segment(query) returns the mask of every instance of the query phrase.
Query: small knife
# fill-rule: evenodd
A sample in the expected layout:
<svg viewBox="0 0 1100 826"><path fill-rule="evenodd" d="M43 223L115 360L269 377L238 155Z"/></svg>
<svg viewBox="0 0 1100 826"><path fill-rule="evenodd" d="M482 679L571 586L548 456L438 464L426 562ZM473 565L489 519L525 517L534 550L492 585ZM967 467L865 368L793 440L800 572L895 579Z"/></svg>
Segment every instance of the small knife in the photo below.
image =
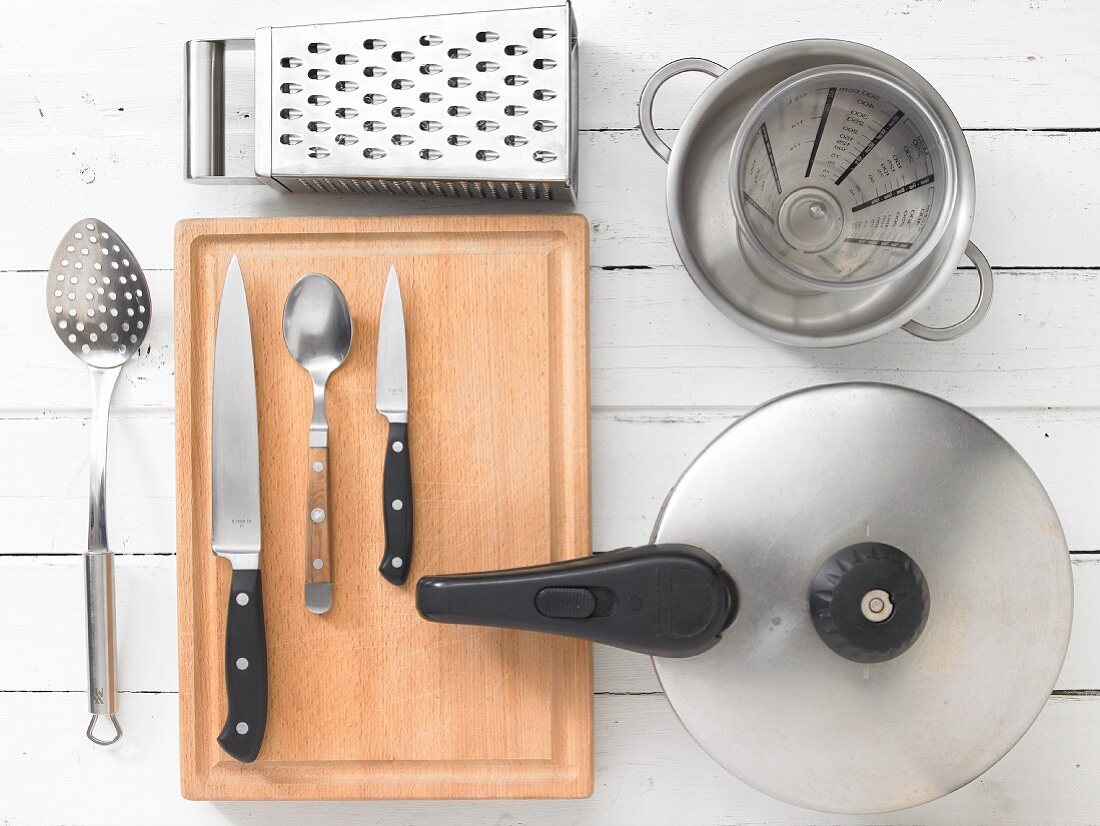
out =
<svg viewBox="0 0 1100 826"><path fill-rule="evenodd" d="M403 306L396 267L391 266L383 298L379 327L376 378L376 408L389 422L387 445L383 475L383 499L385 538L385 551L379 570L384 578L395 585L402 585L407 579L411 561L413 537L413 513L412 486L407 427L408 399L406 338Z"/></svg>
<svg viewBox="0 0 1100 826"><path fill-rule="evenodd" d="M233 758L248 763L256 760L266 729L268 693L267 660L260 567L261 535L258 427L255 375L248 303L240 266L235 255L229 266L222 289L218 314L213 373L212 416L212 553L230 561L232 569L226 628L225 669L228 712L218 743Z"/></svg>

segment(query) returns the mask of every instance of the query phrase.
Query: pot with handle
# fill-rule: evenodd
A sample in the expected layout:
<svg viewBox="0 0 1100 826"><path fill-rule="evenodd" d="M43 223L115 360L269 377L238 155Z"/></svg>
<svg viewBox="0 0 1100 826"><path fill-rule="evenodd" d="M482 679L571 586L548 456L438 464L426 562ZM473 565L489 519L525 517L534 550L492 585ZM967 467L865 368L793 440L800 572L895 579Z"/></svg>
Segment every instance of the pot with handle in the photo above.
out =
<svg viewBox="0 0 1100 826"><path fill-rule="evenodd" d="M992 296L992 273L986 258L969 239L974 215L974 170L963 132L945 102L919 74L891 56L859 44L833 40L803 40L767 48L728 69L704 58L679 59L658 70L644 87L639 105L640 130L653 151L668 163L667 206L672 235L684 265L703 293L724 313L752 331L778 341L798 346L839 346L867 340L899 327L923 339L947 341L973 329L987 313ZM692 107L671 149L653 126L652 109L657 92L671 77L693 70L716 78ZM965 319L945 327L931 327L912 320L940 293L964 254L979 271L979 296Z"/></svg>
<svg viewBox="0 0 1100 826"><path fill-rule="evenodd" d="M1037 478L1010 445L974 416L933 396L890 385L838 384L803 390L767 403L731 426L698 456L669 493L648 545L561 563L512 570L424 577L417 585L417 609L431 621L505 627L575 636L651 655L665 694L687 730L727 771L774 797L809 808L839 812L883 812L925 803L965 785L1000 759L1026 731L1049 697L1065 656L1072 615L1072 583L1066 542L1052 505Z"/></svg>

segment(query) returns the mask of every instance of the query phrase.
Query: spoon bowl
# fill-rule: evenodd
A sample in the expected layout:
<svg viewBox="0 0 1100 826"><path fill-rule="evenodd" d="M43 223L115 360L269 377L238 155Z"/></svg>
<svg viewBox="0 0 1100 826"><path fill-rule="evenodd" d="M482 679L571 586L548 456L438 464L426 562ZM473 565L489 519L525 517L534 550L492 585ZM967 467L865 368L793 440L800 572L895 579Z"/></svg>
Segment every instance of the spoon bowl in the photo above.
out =
<svg viewBox="0 0 1100 826"><path fill-rule="evenodd" d="M313 273L304 276L295 283L286 299L283 318L283 337L292 358L307 371L316 382L324 383L330 374L344 362L350 350L353 333L352 319L346 299L337 285L325 275Z"/></svg>

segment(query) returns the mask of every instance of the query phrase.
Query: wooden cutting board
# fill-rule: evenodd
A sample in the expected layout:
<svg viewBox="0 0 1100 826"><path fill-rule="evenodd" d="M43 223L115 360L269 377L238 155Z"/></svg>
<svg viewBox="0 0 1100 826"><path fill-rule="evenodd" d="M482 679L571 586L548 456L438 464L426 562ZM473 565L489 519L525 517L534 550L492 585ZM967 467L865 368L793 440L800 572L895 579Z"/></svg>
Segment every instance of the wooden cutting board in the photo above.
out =
<svg viewBox="0 0 1100 826"><path fill-rule="evenodd" d="M427 623L414 610L415 581L422 575L501 568L567 559L589 554L587 327L587 222L581 215L539 216L323 218L190 220L176 226L175 290L181 771L183 796L194 799L493 798L584 797L592 791L591 647L584 642L528 633ZM264 593L270 681L268 726L260 757L248 766L232 760L215 743L226 711L223 664L229 564L211 555L210 448L211 380L218 296L233 254L241 263L251 314L259 412ZM347 362L329 381L334 606L325 616L308 613L303 600L308 426L312 389L306 373L291 360L281 336L282 305L293 282L310 271L328 274L345 292L354 320L354 341ZM384 285L391 263L399 272L406 316L409 362L409 439L414 483L415 543L412 572L404 588L388 584L377 571L383 547L381 484L387 429L374 407L377 328Z"/></svg>

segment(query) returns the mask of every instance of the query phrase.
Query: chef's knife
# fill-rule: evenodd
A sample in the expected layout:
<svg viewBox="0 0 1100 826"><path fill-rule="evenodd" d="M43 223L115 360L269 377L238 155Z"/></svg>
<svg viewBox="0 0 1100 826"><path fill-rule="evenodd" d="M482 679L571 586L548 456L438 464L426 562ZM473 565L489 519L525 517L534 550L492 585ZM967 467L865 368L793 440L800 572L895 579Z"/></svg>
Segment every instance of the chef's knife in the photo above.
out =
<svg viewBox="0 0 1100 826"><path fill-rule="evenodd" d="M261 539L258 426L255 376L248 304L240 266L235 255L229 266L222 290L218 315L213 372L212 423L212 553L231 562L232 574L226 625L225 669L228 711L218 743L232 757L246 763L257 759L266 728L268 692L267 661L260 565Z"/></svg>
<svg viewBox="0 0 1100 826"><path fill-rule="evenodd" d="M404 584L408 575L411 561L413 537L413 507L407 424L408 404L407 361L404 312L396 268L391 266L384 294L379 327L376 378L376 406L379 413L387 418L389 425L383 476L383 498L385 538L385 551L379 570L384 578L396 585Z"/></svg>

